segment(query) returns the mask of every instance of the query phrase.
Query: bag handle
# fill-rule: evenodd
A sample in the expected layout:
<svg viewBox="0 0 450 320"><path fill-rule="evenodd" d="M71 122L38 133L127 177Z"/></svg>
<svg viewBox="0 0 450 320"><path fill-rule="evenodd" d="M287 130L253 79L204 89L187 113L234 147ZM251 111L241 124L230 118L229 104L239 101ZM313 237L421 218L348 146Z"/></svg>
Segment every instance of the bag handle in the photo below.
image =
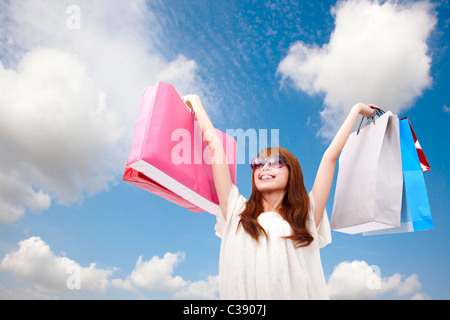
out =
<svg viewBox="0 0 450 320"><path fill-rule="evenodd" d="M366 119L368 119L367 124L373 123L375 126L375 119L378 115L378 117L382 116L385 112L385 111L377 107L370 106L372 107L369 107L375 110L375 115ZM363 115L357 131L357 135L359 135L361 128L362 125L364 121L364 117Z"/></svg>

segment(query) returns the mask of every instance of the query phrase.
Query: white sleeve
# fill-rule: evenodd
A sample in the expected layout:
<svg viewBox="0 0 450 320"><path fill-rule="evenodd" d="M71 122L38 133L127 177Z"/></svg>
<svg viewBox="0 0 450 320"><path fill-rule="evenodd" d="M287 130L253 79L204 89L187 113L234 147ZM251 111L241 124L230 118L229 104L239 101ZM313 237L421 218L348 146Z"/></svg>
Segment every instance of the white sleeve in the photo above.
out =
<svg viewBox="0 0 450 320"><path fill-rule="evenodd" d="M225 227L230 224L233 219L237 217L237 216L241 211L247 200L240 194L238 189L234 184L230 191L227 206L227 218L225 218L220 207L219 208L216 216L217 218L215 227L216 235L222 239L223 232Z"/></svg>
<svg viewBox="0 0 450 320"><path fill-rule="evenodd" d="M310 199L310 208L311 206L310 215L310 231L316 234L319 246L320 249L332 242L331 232L330 225L328 217L326 207L324 210L322 217L323 218L316 229L315 216L315 206L314 197L311 191L309 195Z"/></svg>

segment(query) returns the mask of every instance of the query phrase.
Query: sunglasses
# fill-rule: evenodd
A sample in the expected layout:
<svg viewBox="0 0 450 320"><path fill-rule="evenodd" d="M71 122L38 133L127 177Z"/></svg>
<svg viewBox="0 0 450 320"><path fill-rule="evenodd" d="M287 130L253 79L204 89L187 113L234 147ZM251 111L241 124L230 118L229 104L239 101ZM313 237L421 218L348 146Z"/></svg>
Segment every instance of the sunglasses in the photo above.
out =
<svg viewBox="0 0 450 320"><path fill-rule="evenodd" d="M251 167L253 170L257 170L262 168L267 163L269 163L270 167L275 169L279 169L283 167L287 164L287 162L286 158L282 155L274 155L267 159L261 156L258 156L251 160Z"/></svg>

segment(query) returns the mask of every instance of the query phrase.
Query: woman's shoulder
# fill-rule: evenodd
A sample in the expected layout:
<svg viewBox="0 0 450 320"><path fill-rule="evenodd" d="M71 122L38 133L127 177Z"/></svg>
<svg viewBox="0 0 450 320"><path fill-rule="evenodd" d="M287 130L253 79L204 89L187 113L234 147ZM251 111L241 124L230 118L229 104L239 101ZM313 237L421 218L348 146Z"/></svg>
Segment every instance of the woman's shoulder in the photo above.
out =
<svg viewBox="0 0 450 320"><path fill-rule="evenodd" d="M325 207L322 217L322 219L316 228L315 213L315 209L314 196L312 190L309 194L310 202L310 209L308 223L308 228L314 235L318 239L319 247L321 248L332 242L331 231L327 211Z"/></svg>
<svg viewBox="0 0 450 320"><path fill-rule="evenodd" d="M239 214L244 210L247 200L239 191L238 187L233 184L229 195L227 206L226 219L219 206L217 214L217 219L215 228L216 232L216 235L222 238L224 230L224 228L229 228L230 225L238 221L236 218L239 218Z"/></svg>
<svg viewBox="0 0 450 320"><path fill-rule="evenodd" d="M243 211L248 200L240 193L239 188L235 185L233 183L230 193L227 206L227 216L229 214L234 216L242 212Z"/></svg>

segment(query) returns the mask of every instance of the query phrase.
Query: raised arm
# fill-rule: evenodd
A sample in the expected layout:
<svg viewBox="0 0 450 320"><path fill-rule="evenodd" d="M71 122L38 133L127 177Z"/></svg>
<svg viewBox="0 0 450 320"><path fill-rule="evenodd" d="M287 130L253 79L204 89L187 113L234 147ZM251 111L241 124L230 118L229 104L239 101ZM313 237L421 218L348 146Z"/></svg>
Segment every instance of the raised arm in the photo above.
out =
<svg viewBox="0 0 450 320"><path fill-rule="evenodd" d="M203 135L209 147L214 184L219 200L219 205L226 220L228 198L232 186L232 182L229 168L223 146L216 131L203 107L200 98L196 95L183 96L184 103L193 110L195 114Z"/></svg>
<svg viewBox="0 0 450 320"><path fill-rule="evenodd" d="M366 117L372 117L376 112L370 107L374 105L367 105L362 103L358 103L352 107L352 109L333 140L327 149L324 154L317 173L316 176L312 191L315 203L315 217L316 227L320 224L329 196L331 189L335 171L336 163L341 152L350 134L354 124L359 114L360 114Z"/></svg>

